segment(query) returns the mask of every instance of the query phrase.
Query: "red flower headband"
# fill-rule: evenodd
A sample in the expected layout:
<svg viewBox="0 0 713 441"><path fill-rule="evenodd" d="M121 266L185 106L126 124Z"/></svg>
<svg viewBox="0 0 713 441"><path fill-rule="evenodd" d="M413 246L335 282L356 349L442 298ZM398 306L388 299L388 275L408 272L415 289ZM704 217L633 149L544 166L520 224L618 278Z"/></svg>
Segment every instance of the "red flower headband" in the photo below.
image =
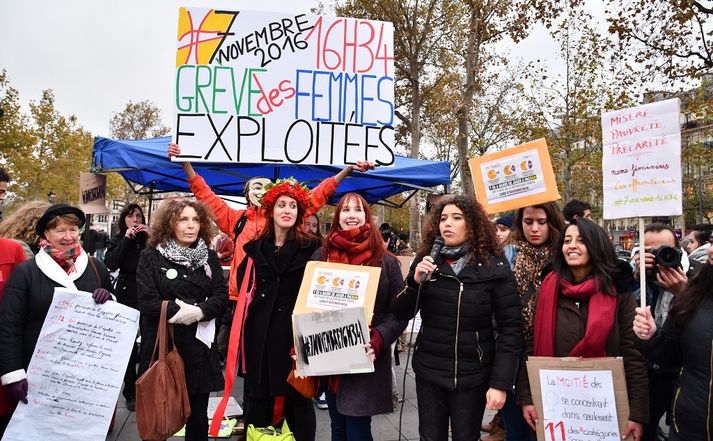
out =
<svg viewBox="0 0 713 441"><path fill-rule="evenodd" d="M309 195L309 190L295 179L291 177L290 178L277 180L275 183L266 185L266 191L262 197L261 201L261 205L266 212L268 212L272 210L277 199L282 195L287 195L296 200L305 212L312 204Z"/></svg>

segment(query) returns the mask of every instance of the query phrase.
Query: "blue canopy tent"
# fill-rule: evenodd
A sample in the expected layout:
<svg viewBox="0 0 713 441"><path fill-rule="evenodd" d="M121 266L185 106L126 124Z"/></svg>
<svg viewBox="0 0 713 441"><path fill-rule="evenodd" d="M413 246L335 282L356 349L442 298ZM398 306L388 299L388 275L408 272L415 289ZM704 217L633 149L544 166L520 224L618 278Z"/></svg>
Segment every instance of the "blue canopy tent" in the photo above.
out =
<svg viewBox="0 0 713 441"><path fill-rule="evenodd" d="M151 198L157 194L169 192L191 192L180 163L171 162L167 157L167 147L172 137L165 137L143 140L114 140L96 136L94 141L92 171L99 172L118 172L124 179L133 184L136 192ZM377 203L394 208L400 207L419 190L436 191L435 187L442 185L445 189L450 183L450 165L448 161L438 162L396 156L394 167L379 167L375 170L364 173L356 172L350 174L340 185L330 201L334 204L345 192L358 191L370 203ZM195 170L218 195L225 196L242 196L244 183L253 176L265 176L272 179L294 177L311 188L323 180L338 173L342 166L313 165L267 164L213 163L192 163ZM410 193L403 201L394 202L389 197L406 192Z"/></svg>

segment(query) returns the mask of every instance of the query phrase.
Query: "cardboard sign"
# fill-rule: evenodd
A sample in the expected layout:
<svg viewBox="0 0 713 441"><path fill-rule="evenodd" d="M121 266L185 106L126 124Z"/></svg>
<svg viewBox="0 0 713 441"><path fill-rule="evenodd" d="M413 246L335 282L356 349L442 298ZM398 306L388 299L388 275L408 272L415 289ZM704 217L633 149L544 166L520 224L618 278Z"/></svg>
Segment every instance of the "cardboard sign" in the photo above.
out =
<svg viewBox="0 0 713 441"><path fill-rule="evenodd" d="M545 139L539 139L522 145L468 160L476 194L478 201L488 213L495 213L548 202L560 199Z"/></svg>
<svg viewBox="0 0 713 441"><path fill-rule="evenodd" d="M604 219L611 219L635 217L682 215L682 205L681 144L679 103L678 98L601 114L603 148L602 169L603 173Z"/></svg>
<svg viewBox="0 0 713 441"><path fill-rule="evenodd" d="M106 192L106 175L82 172L81 171L79 181L79 208L86 214L105 214L110 212L105 204Z"/></svg>
<svg viewBox="0 0 713 441"><path fill-rule="evenodd" d="M114 301L96 305L90 293L60 288L56 288L27 370L27 380L30 385L27 396L28 404L19 403L2 439L6 441L51 439L56 440L76 440L81 426L81 440L105 440L121 388L123 378L139 325L139 311Z"/></svg>
<svg viewBox="0 0 713 441"><path fill-rule="evenodd" d="M294 14L183 7L179 12L176 63L173 138L181 147L182 153L176 161L344 165L366 160L385 166L394 165L394 98L393 25L387 22L300 14Z"/></svg>
<svg viewBox="0 0 713 441"><path fill-rule="evenodd" d="M563 441L573 439L585 441L620 441L629 417L628 395L622 358L577 358L529 357L527 361L528 376L532 395L538 417L537 430L537 441Z"/></svg>
<svg viewBox="0 0 713 441"><path fill-rule="evenodd" d="M359 266L317 261L311 261L307 263L303 279L295 306L292 314L300 314L324 310L335 310L347 308L363 307L369 324L371 320L381 271L381 267Z"/></svg>
<svg viewBox="0 0 713 441"><path fill-rule="evenodd" d="M374 372L374 368L363 346L370 341L369 332L363 306L343 309L322 311L300 314L293 314L295 349L297 356L297 375L304 376L313 376L364 373Z"/></svg>

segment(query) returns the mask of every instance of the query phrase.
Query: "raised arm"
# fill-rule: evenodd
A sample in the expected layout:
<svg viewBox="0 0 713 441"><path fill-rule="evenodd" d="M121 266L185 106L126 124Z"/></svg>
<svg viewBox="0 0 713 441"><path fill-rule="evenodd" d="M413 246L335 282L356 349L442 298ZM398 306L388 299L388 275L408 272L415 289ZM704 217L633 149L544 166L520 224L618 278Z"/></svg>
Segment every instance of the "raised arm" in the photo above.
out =
<svg viewBox="0 0 713 441"><path fill-rule="evenodd" d="M194 178L196 174L193 168L191 163L187 161L181 163L187 178L189 180ZM171 159L176 156L180 155L180 148L177 144L173 143L169 143L168 151L168 155L169 159Z"/></svg>

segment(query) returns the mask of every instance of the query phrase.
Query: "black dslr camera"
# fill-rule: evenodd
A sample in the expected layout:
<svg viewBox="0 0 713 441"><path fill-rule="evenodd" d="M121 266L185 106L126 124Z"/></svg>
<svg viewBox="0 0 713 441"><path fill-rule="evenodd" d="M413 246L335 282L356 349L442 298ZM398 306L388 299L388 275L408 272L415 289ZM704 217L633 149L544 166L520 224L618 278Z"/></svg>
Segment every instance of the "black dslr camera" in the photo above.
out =
<svg viewBox="0 0 713 441"><path fill-rule="evenodd" d="M681 262L682 256L682 251L676 248L664 245L650 251L650 253L654 255L654 265L660 265L669 268L682 268ZM658 267L654 266L651 270L647 270L647 278L655 282L658 271Z"/></svg>
<svg viewBox="0 0 713 441"><path fill-rule="evenodd" d="M681 267L682 251L677 249L673 247L663 245L651 251L655 258L655 263L662 266L670 268L674 268Z"/></svg>

